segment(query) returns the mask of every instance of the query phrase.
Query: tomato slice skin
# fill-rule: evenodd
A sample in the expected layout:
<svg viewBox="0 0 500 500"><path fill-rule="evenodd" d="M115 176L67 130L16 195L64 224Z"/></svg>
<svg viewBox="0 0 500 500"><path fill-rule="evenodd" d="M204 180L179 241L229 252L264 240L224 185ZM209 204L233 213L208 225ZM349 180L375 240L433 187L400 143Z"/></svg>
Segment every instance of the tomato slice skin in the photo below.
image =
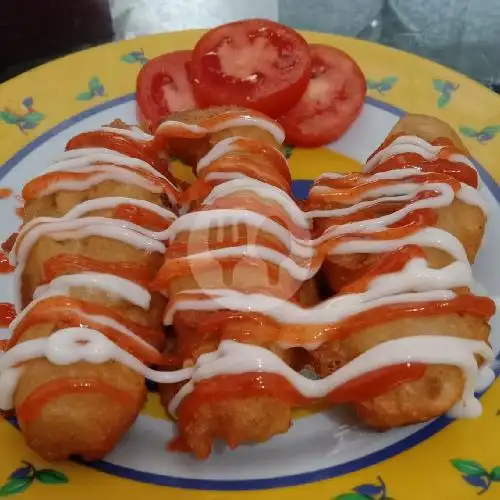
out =
<svg viewBox="0 0 500 500"><path fill-rule="evenodd" d="M311 59L308 45L302 36L289 27L265 19L251 19L226 24L213 29L202 36L194 48L190 70L195 96L202 106L219 105L237 105L260 111L272 117L279 116L297 102L305 90L311 74Z"/></svg>
<svg viewBox="0 0 500 500"><path fill-rule="evenodd" d="M312 60L312 77L304 94L298 103L282 116L278 120L285 130L288 143L295 146L314 147L325 145L339 138L350 126L358 116L361 111L366 93L366 80L360 68L352 58L342 51L333 47L313 43L310 47Z"/></svg>
<svg viewBox="0 0 500 500"><path fill-rule="evenodd" d="M159 124L172 112L198 108L189 76L189 68L193 51L183 50L161 55L147 62L142 68L137 77L137 112L139 123L153 133Z"/></svg>

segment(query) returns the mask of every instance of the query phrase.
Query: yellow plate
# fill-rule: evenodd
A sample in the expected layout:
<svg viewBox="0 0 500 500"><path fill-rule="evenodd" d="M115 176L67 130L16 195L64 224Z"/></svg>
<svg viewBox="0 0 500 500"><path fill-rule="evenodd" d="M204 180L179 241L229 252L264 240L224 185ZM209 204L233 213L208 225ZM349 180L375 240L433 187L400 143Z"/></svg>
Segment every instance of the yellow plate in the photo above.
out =
<svg viewBox="0 0 500 500"><path fill-rule="evenodd" d="M467 499L484 492L491 498L500 498L500 435L499 431L500 385L496 382L482 398L484 409L482 417L476 420L455 422L442 418L424 426L408 429L390 438L374 434L362 438L363 452L356 451L356 440L347 452L348 460L335 455L335 446L316 454L318 443L312 435L299 446L277 438L275 447L263 444L261 453L249 447L240 455L225 451L225 459L216 456L203 466L186 457L182 467L193 477L184 478L155 471L146 458L141 462L144 470L136 470L122 457L131 451L129 436L109 460L87 466L74 463L47 464L27 448L20 433L10 422L0 420L0 496L57 500L61 499L142 498L209 499L256 498L264 500L292 499L377 500ZM103 46L75 54L35 69L0 86L0 176L2 187L12 187L17 193L24 183L61 150L66 140L78 131L96 126L115 117L129 118L133 115L135 80L138 70L146 60L167 51L192 48L201 32L190 31L141 38ZM436 115L457 128L474 156L490 173L480 170L483 180L492 195L497 197L500 165L500 98L482 86L453 71L417 57L381 46L351 39L321 34L304 33L309 42L329 44L342 48L357 60L368 79L369 97L362 117L343 139L327 148L291 151L290 161L298 194L305 194L310 180L326 170L349 171L359 168L359 163L381 140L403 111ZM164 422L157 398L152 394L142 416L145 422ZM303 430L325 423L316 415L297 415L295 427ZM5 238L19 223L14 217L6 216L0 223L0 237ZM4 215L14 212L15 198L0 201ZM10 298L8 278L1 278L1 301ZM227 460L226 465L213 473L218 460ZM366 444L370 439L379 444L371 449ZM128 460L142 461L140 454ZM334 435L339 447L343 439ZM330 447L327 434L323 440Z"/></svg>

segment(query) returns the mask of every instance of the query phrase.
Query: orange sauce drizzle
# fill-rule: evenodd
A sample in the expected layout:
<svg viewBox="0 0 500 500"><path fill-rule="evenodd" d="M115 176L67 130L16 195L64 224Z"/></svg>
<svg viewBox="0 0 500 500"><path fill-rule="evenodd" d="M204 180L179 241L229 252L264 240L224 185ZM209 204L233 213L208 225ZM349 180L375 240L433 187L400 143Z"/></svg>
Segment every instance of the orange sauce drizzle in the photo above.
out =
<svg viewBox="0 0 500 500"><path fill-rule="evenodd" d="M425 258L425 254L421 247L414 245L406 245L396 250L384 254L378 262L371 268L359 279L343 287L338 293L345 294L362 293L367 291L370 285L375 278L384 274L393 273L401 271L409 261L415 258Z"/></svg>
<svg viewBox="0 0 500 500"><path fill-rule="evenodd" d="M259 162L259 157L253 158L249 155L243 154L239 151L234 153L229 153L215 160L208 166L201 171L199 178L203 181L210 174L215 172L219 173L227 172L231 173L236 172L240 173L250 178L256 179L267 184L275 186L288 193L291 191L291 181L277 172L271 169L267 169L263 168L265 165L261 159Z"/></svg>
<svg viewBox="0 0 500 500"><path fill-rule="evenodd" d="M225 335L224 327L230 317L232 321L237 318L247 324L239 330L250 332L250 336L245 337L244 342L260 345L270 345L279 341L294 345L305 345L333 340L342 340L357 332L370 327L408 317L414 318L454 314L466 314L486 319L490 318L495 312L495 304L489 297L479 297L468 293L464 293L451 300L426 302L412 302L380 306L348 317L336 323L320 324L303 324L299 325L287 324L280 325L273 320L258 313L226 311L209 312L192 335L187 335L179 340L179 347L183 356L190 359L204 342L225 340L223 339L242 341L242 337L235 338L231 330L229 336ZM201 300L208 297L201 293L194 293L187 296L176 296L170 302L167 309L175 307L176 303L183 300ZM260 329L255 326L262 322L266 327ZM174 318L174 325L177 320L177 312Z"/></svg>
<svg viewBox="0 0 500 500"><path fill-rule="evenodd" d="M291 176L286 159L279 150L269 144L249 138L243 137L234 140L229 151L213 161L199 172L199 179L192 184L180 197L180 203L185 204L190 204L201 200L218 181L206 181L207 175L218 172L240 173L250 178L256 179L279 188L289 193L291 189ZM197 130L190 130L183 124L176 125L171 121L168 128L164 128L157 131L155 140L164 146L171 139L200 139L210 134L212 128L234 119L252 117L269 118L254 111L243 112L239 111L229 111L209 118L199 124Z"/></svg>
<svg viewBox="0 0 500 500"><path fill-rule="evenodd" d="M18 407L16 412L19 420L26 424L35 421L41 414L45 406L58 398L72 394L86 394L93 393L102 394L110 399L132 411L137 408L140 402L134 395L100 379L94 378L78 378L68 378L56 379L43 384L26 397Z"/></svg>
<svg viewBox="0 0 500 500"><path fill-rule="evenodd" d="M62 181L84 181L90 179L96 175L96 172L76 172L54 171L42 175L33 179L24 186L22 193L24 200L28 201L39 197L51 184ZM127 171L132 172L142 177L151 184L161 187L164 193L168 193L176 200L178 195L177 190L173 188L172 184L166 180L156 176L151 173L139 168L120 165L114 165L114 167Z"/></svg>
<svg viewBox="0 0 500 500"><path fill-rule="evenodd" d="M9 326L11 322L15 319L16 313L14 305L10 303L0 303L0 327L5 328Z"/></svg>
<svg viewBox="0 0 500 500"><path fill-rule="evenodd" d="M416 153L404 153L398 154L377 165L371 173L377 173L397 169L416 168L423 172L438 172L452 177L473 187L477 188L478 184L478 175L475 169L464 163L449 161L450 156L454 154L465 154L456 148L451 140L445 137L441 137L429 142L435 146L444 146L441 151L434 160L426 160ZM397 137L407 135L403 133L399 133L394 135L389 136L369 158L371 158L380 151L390 145Z"/></svg>
<svg viewBox="0 0 500 500"><path fill-rule="evenodd" d="M8 348L9 343L9 339L3 339L1 340L0 341L0 353L5 352Z"/></svg>
<svg viewBox="0 0 500 500"><path fill-rule="evenodd" d="M133 223L139 226L155 231L161 231L167 228L171 224L171 220L162 217L153 211L131 204L121 204L115 208L112 217L115 219L125 220Z"/></svg>
<svg viewBox="0 0 500 500"><path fill-rule="evenodd" d="M57 296L48 298L36 304L17 326L10 340L10 347L14 346L28 329L40 323L53 323L59 328L84 326L98 330L119 346L147 363L160 363L164 360L162 356L155 348L163 348L164 338L162 330L144 326L130 320L109 307L73 298ZM150 344L151 348L145 346L134 339L110 327L102 325L98 321L86 317L85 315L105 316L116 321Z"/></svg>
<svg viewBox="0 0 500 500"><path fill-rule="evenodd" d="M221 402L263 397L270 398L276 398L283 401L291 407L301 407L316 404L319 399L309 399L303 396L283 377L277 374L264 373L244 373L236 375L220 375L197 382L193 391L182 400L177 412L180 435L169 444L168 450L182 452L191 451L184 437L193 418L203 404L216 404ZM331 403L349 403L360 402L374 398L386 392L403 383L419 380L425 373L427 365L415 363L388 366L357 377L334 389L322 399ZM236 448L241 442L239 436L229 434L228 444L230 448ZM196 458L207 458L203 455Z"/></svg>
<svg viewBox="0 0 500 500"><path fill-rule="evenodd" d="M1 252L0 253L0 274L6 274L10 273L14 271L15 267L10 264L9 259L7 255Z"/></svg>
<svg viewBox="0 0 500 500"><path fill-rule="evenodd" d="M66 146L66 151L70 150L99 147L113 150L130 157L139 159L148 163L160 173L166 177L175 184L177 181L171 173L169 169L169 161L157 141L141 141L133 138L127 137L115 132L107 131L90 131L79 134L71 139Z"/></svg>
<svg viewBox="0 0 500 500"><path fill-rule="evenodd" d="M160 127L156 132L155 140L163 147L168 139L199 139L204 137L211 133L211 129L222 125L234 119L249 118L262 118L269 121L269 117L254 110L246 110L244 111L229 111L207 118L199 123L196 130L190 129L182 123L177 125L173 122L169 122L169 127Z"/></svg>
<svg viewBox="0 0 500 500"><path fill-rule="evenodd" d="M332 203L351 204L356 203L368 192L377 189L398 185L403 182L408 183L424 184L433 183L444 183L449 185L456 193L461 187L460 182L456 179L450 176L439 173L431 172L417 176L409 176L402 179L390 179L372 180L371 175L361 174L351 174L348 179L339 178L337 179L331 179L325 178L320 180L316 186L323 186L332 188L321 192L312 191L309 197L308 205L311 209L318 206L323 207L325 203Z"/></svg>
<svg viewBox="0 0 500 500"><path fill-rule="evenodd" d="M115 275L134 282L146 288L155 275L147 265L131 262L104 262L88 257L80 255L66 254L59 254L46 260L43 265L43 269L44 283L48 283L57 277L63 275L89 271L101 273L107 273Z"/></svg>
<svg viewBox="0 0 500 500"><path fill-rule="evenodd" d="M15 232L17 233L12 233L7 240L2 243L1 246L2 250L8 253L9 252L13 249L19 233Z"/></svg>
<svg viewBox="0 0 500 500"><path fill-rule="evenodd" d="M13 190L9 188L0 188L0 199L4 199L8 198L13 195Z"/></svg>
<svg viewBox="0 0 500 500"><path fill-rule="evenodd" d="M456 151L447 143L443 143L446 147L435 161L425 163L419 155L398 155L378 166L376 172L400 168L414 167L417 161L426 175L409 177L403 180L384 180L369 182L369 176L358 174L320 182L334 190L312 195L307 205L309 209L327 203L348 204L357 202L368 190L393 185L403 181L419 183L444 182L458 192L461 180L477 187L477 173L474 180L468 165L450 162L447 158ZM279 340L292 343L309 343L332 338L341 339L363 328L403 317L458 313L490 318L494 311L494 302L487 298L465 294L448 301L388 305L355 315L322 330L319 337L316 330L313 338L308 328L289 328ZM285 399L292 407L312 403L302 396L282 376L266 373L246 373L241 375L217 376L197 383L195 390L183 400L179 408L179 425L182 433L201 404L228 399L258 397L264 394ZM239 149L216 160L202 171L199 181L179 198L182 203L191 203L208 194L212 186L203 180L212 172L237 171L290 192L290 175L286 164L273 148L246 139L235 142ZM161 130L151 144L104 132L81 134L68 143L67 150L82 147L109 147L135 158L144 159L161 171L154 157L169 138L200 138L206 136L210 128L243 115L239 112L229 112L208 119L199 125L206 131L190 131L181 126ZM420 379L426 370L425 364L390 366L356 378L330 393L325 399L337 403L361 401L375 397L403 382ZM22 421L36 418L45 403L64 394L88 391L103 392L122 404L131 404L130 395L116 393L114 388L104 387L102 381L83 381L79 379L65 379L47 384L30 395L19 408L18 414ZM92 323L79 316L77 310L116 317L116 313L108 308L67 298L37 312L37 305L18 326L10 345L14 345L25 330L34 322L62 319L66 322L83 322L92 328ZM397 224L379 233L355 235L343 235L321 249L320 254L330 251L333 245L350 238L397 239L432 223L436 212L428 210L413 213ZM379 274L401 270L410 259L423 253L418 247L408 246L385 257L360 280L344 288L341 293L354 293L366 290L371 280ZM220 311L212 314L209 323L203 323L197 331L198 341L218 334L221 324L231 316L233 320L248 320L258 324L270 320L254 314ZM50 281L61 269L95 269L99 265L94 260L75 256L59 256L46 262L44 268L46 280ZM28 184L23 191L24 199L33 199L51 183L61 179L85 179L93 174L55 172L43 175ZM133 276L145 281L146 271L123 263L114 264L102 263L109 273L113 265L113 274ZM158 228L160 221L151 219L151 214L138 213L127 206L120 206L116 212L116 217L134 221L145 218ZM164 281L191 271L191 264L187 267L180 261L173 260L173 265L162 268L160 275ZM126 345L111 329L99 327L100 331L128 350L138 352L138 346ZM368 217L370 210L338 220L339 224ZM145 333L146 328L118 318L120 322L132 330ZM138 169L120 167L135 171L152 182L159 183L157 178ZM252 332L252 343L266 343L277 339L257 339ZM257 159L269 161L270 170L264 170ZM184 299L204 298L203 294L193 294ZM224 200L218 200L212 208L225 206ZM170 307L183 297L173 297ZM171 192L171 186L162 185L166 192ZM233 447L240 443L230 440L229 445ZM151 362L161 362L161 354L157 357ZM273 329L282 335L279 324ZM149 335L150 340L157 337L156 332ZM250 116L261 116L253 111ZM227 265L233 265L230 258Z"/></svg>

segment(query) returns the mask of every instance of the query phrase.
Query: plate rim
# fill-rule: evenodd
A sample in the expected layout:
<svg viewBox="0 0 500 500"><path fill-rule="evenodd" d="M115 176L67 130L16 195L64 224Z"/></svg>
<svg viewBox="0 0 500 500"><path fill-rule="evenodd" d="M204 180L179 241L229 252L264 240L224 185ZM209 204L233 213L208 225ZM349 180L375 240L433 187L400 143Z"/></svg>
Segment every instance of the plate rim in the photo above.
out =
<svg viewBox="0 0 500 500"><path fill-rule="evenodd" d="M411 448L428 439L455 421L445 416L441 416L429 422L420 429L398 441L366 455L347 462L311 471L269 478L247 479L204 479L186 478L141 471L104 460L89 462L77 459L74 462L89 468L110 474L117 477L134 480L142 483L206 491L250 491L298 486L345 475L356 472L391 458ZM0 180L15 168L17 164L36 149L68 128L98 113L135 100L135 92L114 98L69 117L41 134L9 158L0 169ZM481 180L485 183L498 204L500 204L500 187L486 169L473 159L475 165L479 172ZM400 108L367 95L364 102L399 117L405 116L406 112ZM8 419L16 428L15 419ZM310 179L297 179L308 182Z"/></svg>

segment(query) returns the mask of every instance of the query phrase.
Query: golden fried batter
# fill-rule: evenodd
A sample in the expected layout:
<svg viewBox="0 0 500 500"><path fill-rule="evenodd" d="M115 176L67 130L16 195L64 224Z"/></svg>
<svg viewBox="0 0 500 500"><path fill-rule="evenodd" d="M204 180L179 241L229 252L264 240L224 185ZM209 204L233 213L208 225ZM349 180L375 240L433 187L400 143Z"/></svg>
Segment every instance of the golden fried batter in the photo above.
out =
<svg viewBox="0 0 500 500"><path fill-rule="evenodd" d="M84 191L61 191L25 202L24 213L23 219L25 223L34 218L43 216L54 217L60 217L79 204L88 200L106 197L126 197L134 199L145 200L161 206L168 205L164 204L164 197L160 194L151 192L138 186L131 184L124 184L113 181L105 181Z"/></svg>
<svg viewBox="0 0 500 500"><path fill-rule="evenodd" d="M42 236L32 248L23 273L21 277L22 282L21 289L22 303L25 307L32 299L35 289L44 282L44 264L49 258L64 254L68 254L92 258L105 263L112 263L128 262L146 265L149 270L149 274L153 276L163 261L162 254L156 253L151 254L131 246L120 241L99 236L91 236L86 238L57 241L47 236Z"/></svg>
<svg viewBox="0 0 500 500"><path fill-rule="evenodd" d="M450 233L461 242L471 263L473 262L480 247L483 238L486 222L486 216L480 208L472 205L468 205L459 200L454 200L450 206L440 208L436 210L438 217L435 227ZM383 253L364 254L359 253L353 254L329 255L325 260L323 267L330 288L333 292L337 292L344 286L360 278L383 257ZM428 247L423 247L429 266L435 268L441 268L453 262L454 258L447 253L436 248ZM384 215L383 209L373 217Z"/></svg>
<svg viewBox="0 0 500 500"><path fill-rule="evenodd" d="M455 148L463 154L470 156L469 152L463 143L460 137L450 125L436 117L420 114L407 114L399 120L389 133L387 137L402 133L406 135L415 135L429 142L431 142L439 138L449 138L453 143Z"/></svg>
<svg viewBox="0 0 500 500"><path fill-rule="evenodd" d="M245 442L263 442L278 434L287 432L291 425L291 406L277 398L259 397L261 398L245 398L222 401L215 404L208 403L202 404L188 422L179 421L179 426L183 429L182 435L188 447L197 459L204 459L208 457L212 448L213 439L220 439L226 442L233 449Z"/></svg>
<svg viewBox="0 0 500 500"><path fill-rule="evenodd" d="M352 334L343 340L327 342L311 353L311 363L318 374L322 377L327 376L368 350L384 342L395 339L424 335L444 335L475 340L488 341L490 327L484 319L469 315L455 314L449 314L441 316L411 317L383 323ZM461 371L455 367L438 365L428 366L423 378L417 381L405 383L374 399L356 405L360 418L368 425L378 428L385 428L424 421L443 414L458 402L463 392L464 382Z"/></svg>
<svg viewBox="0 0 500 500"><path fill-rule="evenodd" d="M93 392L66 394L47 400L39 416L33 419L24 420L20 414L19 423L29 446L47 460L59 460L66 459L73 455L80 455L87 460L99 459L111 451L136 418L146 397L146 389L143 376L120 363L112 362L97 364L82 362L66 366L53 365L45 359L36 359L26 363L15 394L15 406L18 410L25 399L36 390L48 383L70 379L81 381L88 380L98 380L126 394L127 403L116 401L106 393ZM72 288L68 296L106 306L130 320L142 325L157 329L160 335L150 343L159 349L163 349L164 343L161 334L161 321L165 302L157 296L148 312L125 301L114 299L104 292L79 288ZM34 325L21 335L20 342L46 337L63 326L64 322L61 316L58 323L45 322Z"/></svg>

